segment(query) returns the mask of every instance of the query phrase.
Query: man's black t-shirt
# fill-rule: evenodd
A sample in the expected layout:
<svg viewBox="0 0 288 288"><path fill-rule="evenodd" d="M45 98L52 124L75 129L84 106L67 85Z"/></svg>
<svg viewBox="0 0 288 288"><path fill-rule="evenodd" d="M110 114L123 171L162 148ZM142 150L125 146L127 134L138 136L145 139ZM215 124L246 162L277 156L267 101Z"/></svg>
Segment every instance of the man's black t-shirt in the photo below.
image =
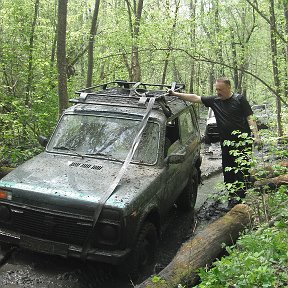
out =
<svg viewBox="0 0 288 288"><path fill-rule="evenodd" d="M251 107L246 98L241 95L232 93L234 94L231 97L225 100L221 100L218 96L202 96L201 99L202 103L207 107L211 107L214 113L219 131L221 140L236 140L238 136L231 135L231 131L238 130L244 133L252 134L247 120L248 116L253 114Z"/></svg>

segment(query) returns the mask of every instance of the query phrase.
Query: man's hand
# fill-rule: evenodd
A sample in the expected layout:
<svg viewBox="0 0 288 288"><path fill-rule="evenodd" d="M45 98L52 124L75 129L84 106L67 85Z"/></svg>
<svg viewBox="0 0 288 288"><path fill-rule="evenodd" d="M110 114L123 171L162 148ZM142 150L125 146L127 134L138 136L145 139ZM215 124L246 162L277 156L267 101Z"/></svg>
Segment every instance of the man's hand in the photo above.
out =
<svg viewBox="0 0 288 288"><path fill-rule="evenodd" d="M168 89L167 92L168 95L173 96L174 90L170 89Z"/></svg>

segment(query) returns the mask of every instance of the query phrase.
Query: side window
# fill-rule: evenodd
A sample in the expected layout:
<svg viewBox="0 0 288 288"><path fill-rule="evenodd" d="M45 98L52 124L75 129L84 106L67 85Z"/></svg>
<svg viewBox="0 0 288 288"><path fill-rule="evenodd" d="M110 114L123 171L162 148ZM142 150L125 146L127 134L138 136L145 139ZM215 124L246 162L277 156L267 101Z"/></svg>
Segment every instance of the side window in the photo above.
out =
<svg viewBox="0 0 288 288"><path fill-rule="evenodd" d="M175 150L175 149L178 145L176 144L179 143L180 138L179 127L179 120L180 119L176 118L171 121L167 122L166 127L165 141L164 148L164 157L168 156L166 155L168 154Z"/></svg>
<svg viewBox="0 0 288 288"><path fill-rule="evenodd" d="M192 135L195 131L195 128L192 120L190 111L188 110L187 110L181 114L179 118L180 122L180 135L181 141L182 143L186 143L190 138L191 140L191 133Z"/></svg>

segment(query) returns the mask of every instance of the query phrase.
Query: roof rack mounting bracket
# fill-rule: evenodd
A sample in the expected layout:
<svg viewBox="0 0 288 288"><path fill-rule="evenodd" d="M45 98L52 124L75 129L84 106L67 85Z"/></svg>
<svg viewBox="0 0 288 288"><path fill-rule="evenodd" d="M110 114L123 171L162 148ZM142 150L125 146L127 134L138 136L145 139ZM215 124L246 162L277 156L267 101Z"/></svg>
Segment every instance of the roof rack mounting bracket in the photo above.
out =
<svg viewBox="0 0 288 288"><path fill-rule="evenodd" d="M144 97L139 97L138 106L145 106L146 100L147 102L147 97L146 97L142 96Z"/></svg>
<svg viewBox="0 0 288 288"><path fill-rule="evenodd" d="M81 91L79 98L79 102L83 102L83 104L86 100L88 93L82 92Z"/></svg>

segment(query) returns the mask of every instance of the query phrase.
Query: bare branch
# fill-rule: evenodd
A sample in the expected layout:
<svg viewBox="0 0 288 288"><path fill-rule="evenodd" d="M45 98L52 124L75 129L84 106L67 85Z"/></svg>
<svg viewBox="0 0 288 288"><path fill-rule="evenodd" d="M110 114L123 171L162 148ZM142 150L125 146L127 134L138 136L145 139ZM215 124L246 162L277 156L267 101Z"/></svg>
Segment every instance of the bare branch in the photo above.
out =
<svg viewBox="0 0 288 288"><path fill-rule="evenodd" d="M277 93L276 90L271 87L271 86L258 76L256 75L252 72L248 70L241 68L233 67L232 65L222 62L211 59L199 54L196 56L191 54L191 53L184 49L180 48L160 48L150 49L146 48L148 49L142 49L138 51L143 53L146 52L152 53L158 51L179 51L184 53L192 59L198 62L203 62L215 64L231 69L237 69L237 70L249 75L256 79L261 83L271 92L277 97ZM118 52L120 53L112 54L97 58L100 60L109 58L122 56L123 58L123 52ZM282 97L278 96L283 104L287 107L288 107L288 103Z"/></svg>
<svg viewBox="0 0 288 288"><path fill-rule="evenodd" d="M255 9L260 16L270 25L271 25L271 22L269 18L259 9L258 5L257 5L250 0L246 0L246 2L250 5L251 5L252 8ZM288 44L288 42L285 38L284 35L283 35L276 29L275 28L275 32L280 39L285 43Z"/></svg>

